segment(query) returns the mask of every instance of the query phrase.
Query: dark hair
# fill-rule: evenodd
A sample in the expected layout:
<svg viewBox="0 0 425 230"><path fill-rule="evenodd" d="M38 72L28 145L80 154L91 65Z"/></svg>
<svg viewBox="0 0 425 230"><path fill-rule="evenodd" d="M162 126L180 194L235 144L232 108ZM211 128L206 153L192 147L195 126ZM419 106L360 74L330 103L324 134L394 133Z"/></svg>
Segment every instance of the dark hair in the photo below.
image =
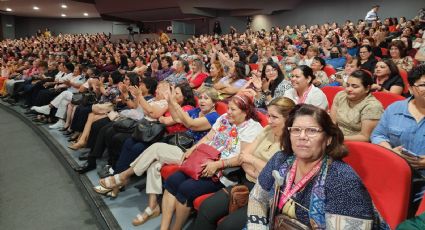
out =
<svg viewBox="0 0 425 230"><path fill-rule="evenodd" d="M375 58L373 53L372 51L372 47L369 45L362 45L359 47L358 54L357 56L361 57L359 56L360 52L360 49L365 48L366 48L369 53L371 53L368 59L369 60L373 59Z"/></svg>
<svg viewBox="0 0 425 230"><path fill-rule="evenodd" d="M121 56L120 54L120 67L123 68L127 68L128 70L128 63L127 56L122 54Z"/></svg>
<svg viewBox="0 0 425 230"><path fill-rule="evenodd" d="M389 78L395 77L397 77L395 76L400 77L399 74L400 76L399 70L397 66L392 60L393 59L383 59L379 61L376 63L383 62L388 66L390 70L390 74Z"/></svg>
<svg viewBox="0 0 425 230"><path fill-rule="evenodd" d="M173 61L172 61L171 57L167 56L165 56L161 58L161 62L162 60L166 60L168 64L168 67L171 67L173 65Z"/></svg>
<svg viewBox="0 0 425 230"><path fill-rule="evenodd" d="M38 67L41 67L47 69L48 67L48 63L45 61L41 60L39 63Z"/></svg>
<svg viewBox="0 0 425 230"><path fill-rule="evenodd" d="M139 75L136 73L132 72L128 72L127 74L126 72L126 76L129 78L130 82L130 85L133 86L138 86L139 84L140 78L139 80Z"/></svg>
<svg viewBox="0 0 425 230"><path fill-rule="evenodd" d="M277 87L284 79L284 75L281 69L278 64L272 61L268 61L263 67L261 77L264 78L266 77L266 67L269 66L270 66L277 71L278 75L276 79L271 82L269 86L269 90L271 91L271 95L274 96L275 91Z"/></svg>
<svg viewBox="0 0 425 230"><path fill-rule="evenodd" d="M235 63L235 70L234 79L238 80L239 79L245 79L246 77L246 67L245 63L244 63L240 61L239 61Z"/></svg>
<svg viewBox="0 0 425 230"><path fill-rule="evenodd" d="M352 41L355 45L356 47L358 45L358 41L357 38L353 37L355 36L351 36L347 38Z"/></svg>
<svg viewBox="0 0 425 230"><path fill-rule="evenodd" d="M146 62L145 58L144 58L141 56L137 56L133 61L134 63L136 59L138 59L144 64L146 64Z"/></svg>
<svg viewBox="0 0 425 230"><path fill-rule="evenodd" d="M239 57L239 61L240 61L246 64L247 62L247 56L245 52L241 50L240 50L238 51L237 52L237 53Z"/></svg>
<svg viewBox="0 0 425 230"><path fill-rule="evenodd" d="M110 74L113 84L117 84L122 81L123 77L122 75L119 71L115 71Z"/></svg>
<svg viewBox="0 0 425 230"><path fill-rule="evenodd" d="M140 82L141 83L145 84L146 88L148 89L148 93L151 95L154 95L158 84L157 80L153 78L147 77L149 78L142 78Z"/></svg>
<svg viewBox="0 0 425 230"><path fill-rule="evenodd" d="M296 118L302 116L312 116L316 121L327 137L331 137L331 143L325 148L325 153L335 160L339 160L346 156L349 153L343 143L344 141L344 136L342 132L336 124L332 120L328 113L324 110L320 108L313 105L307 104L297 104L294 108L290 113L286 121L282 136L281 142L281 146L285 153L289 154L293 154L292 145L288 128L292 126Z"/></svg>
<svg viewBox="0 0 425 230"><path fill-rule="evenodd" d="M68 70L72 72L73 72L75 67L74 66L72 63L68 62L67 63L66 62L64 66L66 67L67 71Z"/></svg>
<svg viewBox="0 0 425 230"><path fill-rule="evenodd" d="M392 41L388 47L389 47L389 49L394 46L398 48L400 54L400 58L402 58L406 57L407 53L406 51L406 47L403 41L399 40L396 40Z"/></svg>
<svg viewBox="0 0 425 230"><path fill-rule="evenodd" d="M369 87L374 83L371 73L367 71L363 70L356 70L351 73L350 77L353 77L359 79L364 87L364 88L368 88Z"/></svg>
<svg viewBox="0 0 425 230"><path fill-rule="evenodd" d="M311 77L311 82L310 80L309 84L310 86L313 82L315 78L315 74L314 76L313 71L309 66L305 65L301 65L296 68L296 69L300 69L302 72L305 78Z"/></svg>
<svg viewBox="0 0 425 230"><path fill-rule="evenodd" d="M238 108L246 113L246 120L252 119L256 121L260 121L259 120L253 101L253 99L247 95L243 93L239 93L235 95L231 98L231 100L234 104L235 103Z"/></svg>
<svg viewBox="0 0 425 230"><path fill-rule="evenodd" d="M323 69L326 65L326 63L324 59L318 56L314 56L316 57L313 57L313 61L317 61L320 62L321 66L322 64L321 70L323 70Z"/></svg>
<svg viewBox="0 0 425 230"><path fill-rule="evenodd" d="M194 94L193 90L187 82L184 82L177 85L176 84L176 88L180 88L181 91L184 98L183 102L181 106L190 105L194 107L196 107L196 103Z"/></svg>
<svg viewBox="0 0 425 230"><path fill-rule="evenodd" d="M413 86L415 82L424 76L425 76L425 64L422 64L412 69L409 73L408 77L408 81L410 86Z"/></svg>
<svg viewBox="0 0 425 230"><path fill-rule="evenodd" d="M407 42L408 44L406 48L406 52L410 51L412 48L413 43L412 45L412 40L409 36L405 35L404 35L400 38L406 38L407 40Z"/></svg>

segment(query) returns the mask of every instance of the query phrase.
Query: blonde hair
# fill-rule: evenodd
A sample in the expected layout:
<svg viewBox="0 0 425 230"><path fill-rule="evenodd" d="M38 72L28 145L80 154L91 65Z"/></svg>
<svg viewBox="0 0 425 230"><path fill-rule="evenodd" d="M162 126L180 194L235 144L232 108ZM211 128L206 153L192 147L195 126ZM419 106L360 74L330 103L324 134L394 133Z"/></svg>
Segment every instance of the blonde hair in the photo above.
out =
<svg viewBox="0 0 425 230"><path fill-rule="evenodd" d="M204 87L199 91L199 95L206 94L215 104L218 100L219 102L219 94L217 90L211 87Z"/></svg>
<svg viewBox="0 0 425 230"><path fill-rule="evenodd" d="M296 105L294 101L286 97L279 97L275 98L269 103L267 107L275 106L280 114L284 117L288 117L288 116L290 112L295 106Z"/></svg>

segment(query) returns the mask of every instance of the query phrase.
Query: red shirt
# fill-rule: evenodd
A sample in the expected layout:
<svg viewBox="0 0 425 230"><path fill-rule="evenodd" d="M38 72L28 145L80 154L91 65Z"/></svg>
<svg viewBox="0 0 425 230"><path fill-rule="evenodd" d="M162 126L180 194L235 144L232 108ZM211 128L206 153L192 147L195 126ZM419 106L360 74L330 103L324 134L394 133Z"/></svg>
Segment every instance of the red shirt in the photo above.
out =
<svg viewBox="0 0 425 230"><path fill-rule="evenodd" d="M171 126L167 126L166 129L169 135L170 134L171 134L179 132L183 132L189 130L182 124L178 123ZM186 105L181 108L186 112L193 109L194 107L190 105ZM170 112L167 111L164 115L166 117L167 117L171 116Z"/></svg>

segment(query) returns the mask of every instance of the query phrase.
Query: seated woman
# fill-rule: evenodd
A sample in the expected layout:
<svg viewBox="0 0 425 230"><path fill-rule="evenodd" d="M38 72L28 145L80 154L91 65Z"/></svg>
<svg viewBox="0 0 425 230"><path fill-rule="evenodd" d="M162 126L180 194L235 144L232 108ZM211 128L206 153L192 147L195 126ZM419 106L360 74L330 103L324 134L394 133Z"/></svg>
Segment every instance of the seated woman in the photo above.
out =
<svg viewBox="0 0 425 230"><path fill-rule="evenodd" d="M404 86L403 80L399 74L399 70L395 64L391 59L384 59L378 62L377 62L374 73L375 83L371 86L372 91L379 91L388 92L400 95L402 95Z"/></svg>
<svg viewBox="0 0 425 230"><path fill-rule="evenodd" d="M325 72L324 73L323 69L326 65L326 64L325 60L319 57L314 57L313 61L311 65L311 69L313 70L313 75L314 73L315 78L313 81L313 85L319 88L329 84L330 83L329 78Z"/></svg>
<svg viewBox="0 0 425 230"><path fill-rule="evenodd" d="M160 170L163 164L181 164L184 153L182 149L176 146L165 143L154 143L140 154L140 151L130 151L139 156L128 167L128 163L124 166L122 159L125 153L121 153L120 158L117 163L117 170L122 172L111 177L100 180L99 186L95 187L95 191L99 193L104 194L111 191L111 196L118 196L119 187L126 185L132 175L142 176L147 171L146 193L149 195L149 205L144 212L135 218L132 225L140 225L159 214L159 208L157 195L162 194L162 180ZM217 92L213 88L208 88L201 92L199 99L200 107L186 112L182 108L175 99L175 91L166 96L169 105L169 109L174 120L185 125L188 129L185 134L197 142L206 135L216 121L219 116L215 110L215 103L218 98ZM124 170L118 168L125 168Z"/></svg>
<svg viewBox="0 0 425 230"><path fill-rule="evenodd" d="M152 77L154 77L157 81L161 81L163 80L173 73L174 70L171 67L173 63L171 57L165 56L161 58L161 65L162 69L158 70L156 70L152 69Z"/></svg>
<svg viewBox="0 0 425 230"><path fill-rule="evenodd" d="M196 89L202 85L202 84L208 76L207 74L203 72L204 66L204 65L200 59L194 59L191 64L190 66L190 70L187 74L186 76L188 81L190 85L193 89Z"/></svg>
<svg viewBox="0 0 425 230"><path fill-rule="evenodd" d="M338 85L343 86L345 87L347 82L348 78L351 74L353 72L360 69L360 60L359 62L358 58L355 57L353 58L349 58L346 63L344 69L344 70L338 72L331 76L331 78L333 81L338 83Z"/></svg>
<svg viewBox="0 0 425 230"><path fill-rule="evenodd" d="M257 177L269 160L276 152L281 150L280 141L284 128L285 121L290 111L294 108L295 104L292 100L284 97L277 97L268 104L269 124L256 138L255 141L248 145L244 151L239 156L239 160L245 172L246 178L243 178L242 184L246 185L251 190L255 184ZM247 221L247 205L230 214L228 213L229 197L224 190L220 190L204 201L200 207L197 217L194 223L193 229L218 229L222 230L227 229L243 229ZM229 192L233 187L224 188ZM225 218L221 220L224 216Z"/></svg>
<svg viewBox="0 0 425 230"><path fill-rule="evenodd" d="M314 59L313 58L319 55L319 49L317 47L313 46L308 46L305 56L302 58L298 64L301 65L306 65L310 67Z"/></svg>
<svg viewBox="0 0 425 230"><path fill-rule="evenodd" d="M372 49L372 53L375 57L379 57L381 58L383 57L382 53L381 48L377 46L375 39L370 36L366 37L364 37L362 41L362 45L369 45Z"/></svg>
<svg viewBox="0 0 425 230"><path fill-rule="evenodd" d="M372 52L372 47L368 45L361 45L359 49L359 53L361 68L369 71L373 74L377 61L375 57Z"/></svg>
<svg viewBox="0 0 425 230"><path fill-rule="evenodd" d="M283 96L287 90L292 88L290 82L284 79L285 77L280 68L278 64L274 62L269 62L264 65L261 73L261 77L255 75L247 82L246 86L250 86L251 83L257 93L254 100L254 103L257 108L265 108L272 99Z"/></svg>
<svg viewBox="0 0 425 230"><path fill-rule="evenodd" d="M286 121L281 141L283 151L277 153L271 158L258 177L257 183L251 192L248 207L248 229L268 229L279 224L280 229L286 229L280 220L288 219L301 229L326 229L334 227L338 229L350 228L349 224L355 221L357 227L371 226L374 216L374 209L371 198L361 180L352 168L341 160L347 153L346 149L343 144L344 138L342 132L332 121L326 111L311 105L305 104L294 107ZM270 218L273 222L269 223Z"/></svg>
<svg viewBox="0 0 425 230"><path fill-rule="evenodd" d="M177 60L175 64L175 69L173 73L166 78L164 80L168 82L172 85L177 85L181 83L188 82L188 80L186 76L187 75L186 71L187 63L186 61L179 59L181 60Z"/></svg>
<svg viewBox="0 0 425 230"><path fill-rule="evenodd" d="M336 123L343 133L345 140L369 142L370 136L373 130L377 124L383 112L383 108L381 104L371 93L371 85L373 84L373 80L370 74L362 70L357 70L352 73L348 79L345 90L338 93L334 98L330 113L332 120Z"/></svg>
<svg viewBox="0 0 425 230"><path fill-rule="evenodd" d="M247 77L245 73L246 72L245 65L243 62L235 62L233 69L229 72L231 72L231 75L223 78L216 84L213 86L218 90L219 94L219 98L223 100L224 99L228 98L236 94L246 83L246 77Z"/></svg>
<svg viewBox="0 0 425 230"><path fill-rule="evenodd" d="M73 74L70 80L64 82L64 84L68 86L68 89L59 94L58 96L47 105L43 106L34 106L30 109L45 115L49 115L52 108L57 108L57 111L55 115L58 119L57 123L49 126L49 128L54 129L58 129L63 128L65 123L64 121L68 104L71 102L73 94L78 92L81 85L85 82L85 78L81 76L82 65L77 65L73 70Z"/></svg>
<svg viewBox="0 0 425 230"><path fill-rule="evenodd" d="M390 43L389 48L390 58L391 56L392 61L396 64L398 68L403 69L408 72L412 69L414 64L413 59L412 57L407 55L407 48L402 40L395 40Z"/></svg>
<svg viewBox="0 0 425 230"><path fill-rule="evenodd" d="M330 51L330 57L326 59L326 63L327 65L331 65L334 69L340 69L344 67L346 63L346 57L342 56L342 51L340 47L338 46L333 46Z"/></svg>
<svg viewBox="0 0 425 230"><path fill-rule="evenodd" d="M232 185L235 183L219 174L219 170L227 167L231 167L240 165L238 156L241 152L245 151L246 145L253 142L262 129L261 125L257 121L258 119L252 99L243 94L234 95L229 103L228 113L221 116L216 122L209 133L195 145L185 153L184 158L185 160L199 144L205 144L210 145L221 152L219 161L213 161L206 163L202 173L202 177L198 180L193 179L184 173L179 171L169 176L165 183L165 190L162 202L163 213L162 211L161 229L169 229L174 212L176 215L174 225L172 229L181 229L186 221L188 217L195 198L204 194L215 192L226 186ZM212 178L217 176L217 180Z"/></svg>
<svg viewBox="0 0 425 230"><path fill-rule="evenodd" d="M211 64L210 68L210 72L209 75L202 84L197 90L198 91L200 91L204 89L205 88L210 87L216 88L216 84L223 78L224 71L222 66L219 61L215 61Z"/></svg>
<svg viewBox="0 0 425 230"><path fill-rule="evenodd" d="M319 107L326 110L328 108L328 104L326 96L321 90L313 85L313 80L314 82L315 76L311 68L305 65L301 65L295 69L292 73L293 77L291 79L291 83L293 88L286 91L284 96L289 98L293 100L297 104L311 104Z"/></svg>

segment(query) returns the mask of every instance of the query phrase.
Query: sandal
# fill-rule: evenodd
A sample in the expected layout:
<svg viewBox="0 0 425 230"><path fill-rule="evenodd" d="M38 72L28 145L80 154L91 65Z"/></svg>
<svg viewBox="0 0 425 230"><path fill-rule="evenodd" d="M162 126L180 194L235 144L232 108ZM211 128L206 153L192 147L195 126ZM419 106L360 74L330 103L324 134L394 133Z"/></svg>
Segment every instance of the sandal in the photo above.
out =
<svg viewBox="0 0 425 230"><path fill-rule="evenodd" d="M133 219L132 223L134 226L138 226L143 224L147 222L147 221L151 219L159 216L161 212L160 211L159 205L157 205L153 211L150 207L147 207L142 214L138 214L135 219Z"/></svg>
<svg viewBox="0 0 425 230"><path fill-rule="evenodd" d="M78 150L85 147L87 145L84 143L80 143L76 142L78 143L74 143L68 146L68 148L72 149L73 150Z"/></svg>
<svg viewBox="0 0 425 230"><path fill-rule="evenodd" d="M110 176L99 180L99 184L103 187L107 189L112 189L120 187L123 187L126 183L128 181L121 181L120 174L115 174L114 176Z"/></svg>
<svg viewBox="0 0 425 230"><path fill-rule="evenodd" d="M99 185L94 187L93 186L94 191L99 194L105 195L110 192L112 191L112 189L108 189L103 187L104 186Z"/></svg>

